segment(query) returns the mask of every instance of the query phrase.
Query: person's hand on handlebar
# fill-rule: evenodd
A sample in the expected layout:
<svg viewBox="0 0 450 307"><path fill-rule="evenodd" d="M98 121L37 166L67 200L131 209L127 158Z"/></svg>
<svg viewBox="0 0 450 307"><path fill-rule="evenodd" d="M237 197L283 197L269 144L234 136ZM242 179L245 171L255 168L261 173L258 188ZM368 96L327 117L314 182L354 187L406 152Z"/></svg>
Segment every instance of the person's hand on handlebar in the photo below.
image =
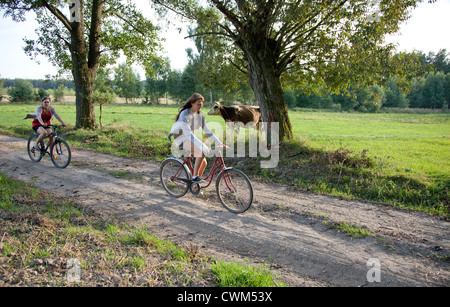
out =
<svg viewBox="0 0 450 307"><path fill-rule="evenodd" d="M221 144L217 145L213 148L215 149L224 148L231 148L229 146L223 143Z"/></svg>

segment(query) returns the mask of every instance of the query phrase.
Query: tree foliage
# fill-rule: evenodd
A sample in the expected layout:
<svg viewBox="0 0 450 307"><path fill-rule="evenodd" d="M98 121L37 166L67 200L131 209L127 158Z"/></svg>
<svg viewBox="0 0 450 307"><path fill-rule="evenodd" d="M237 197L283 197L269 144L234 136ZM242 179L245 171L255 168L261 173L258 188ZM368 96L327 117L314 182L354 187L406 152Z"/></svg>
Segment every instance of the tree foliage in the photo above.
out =
<svg viewBox="0 0 450 307"><path fill-rule="evenodd" d="M53 90L53 95L54 99L56 102L60 102L64 101L64 95L67 89L64 85L60 84L57 88Z"/></svg>
<svg viewBox="0 0 450 307"><path fill-rule="evenodd" d="M440 49L437 53L431 52L428 53L428 55L421 51L418 52L419 58L420 61L423 66L427 67L432 70L439 72L441 72L445 74L450 73L450 52L449 52L445 49Z"/></svg>
<svg viewBox="0 0 450 307"><path fill-rule="evenodd" d="M158 0L162 10L169 9L195 21L202 26L195 35L199 36L210 35L223 37L228 43L227 55L232 63L246 73L262 111L264 120L270 122L280 122L281 137L292 137L292 129L286 109L281 82L297 87L308 85L313 88L324 87L337 91L346 88L352 84L370 85L387 81L387 76L398 75L402 81L407 76L413 75L419 66L416 55L404 54L394 55L394 46L384 43L385 35L397 32L400 23L409 17L410 11L421 1L405 0L384 1L362 0L304 0L300 1L286 0L236 0L232 1L208 0L206 6L196 1Z"/></svg>
<svg viewBox="0 0 450 307"><path fill-rule="evenodd" d="M425 78L418 79L412 84L410 93L407 96L409 100L409 106L413 108L429 108L433 109L448 108L450 105L450 73L445 75L441 72L433 72L428 74Z"/></svg>
<svg viewBox="0 0 450 307"><path fill-rule="evenodd" d="M151 76L147 76L145 81L144 90L144 94L145 98L144 103L159 103L159 99L168 92L169 79L173 77L170 71L170 66L167 60L165 63L154 63L153 68L156 72ZM172 82L173 86L179 87L179 84Z"/></svg>
<svg viewBox="0 0 450 307"><path fill-rule="evenodd" d="M10 100L13 102L23 103L32 101L36 100L36 93L31 82L27 80L18 80L15 86L11 87L9 87L7 91L8 95L10 95Z"/></svg>
<svg viewBox="0 0 450 307"><path fill-rule="evenodd" d="M124 64L119 64L117 68L114 69L115 72L114 83L116 87L116 92L120 97L124 97L126 99L126 103L128 103L129 99L137 98L141 96L141 88L140 77L138 73L134 71L130 65Z"/></svg>
<svg viewBox="0 0 450 307"><path fill-rule="evenodd" d="M115 63L122 51L129 62L140 62L150 74L152 70L151 62L160 60L155 51L159 49L159 43L157 39L157 27L138 10L131 0L85 0L69 1L71 9L66 1L60 0L0 0L0 9L4 12L4 16L9 16L16 21L25 21L28 12L34 12L40 25L36 31L39 36L37 40L25 39L26 44L25 49L26 53L33 57L38 54L43 54L62 72L71 71L75 82L77 114L76 119L76 127L95 128L95 121L93 93L95 79L98 68Z"/></svg>

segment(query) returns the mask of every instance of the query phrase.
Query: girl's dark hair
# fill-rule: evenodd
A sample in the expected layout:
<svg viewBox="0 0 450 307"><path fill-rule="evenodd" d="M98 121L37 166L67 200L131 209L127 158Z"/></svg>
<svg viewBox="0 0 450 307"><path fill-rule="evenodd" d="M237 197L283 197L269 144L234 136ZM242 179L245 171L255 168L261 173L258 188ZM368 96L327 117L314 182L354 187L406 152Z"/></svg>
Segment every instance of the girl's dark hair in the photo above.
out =
<svg viewBox="0 0 450 307"><path fill-rule="evenodd" d="M189 108L191 108L192 104L196 102L198 100L202 100L203 102L205 101L203 96L202 95L198 93L194 93L179 109L179 111L176 117L176 122L179 119L181 112Z"/></svg>
<svg viewBox="0 0 450 307"><path fill-rule="evenodd" d="M41 103L42 102L47 99L51 102L51 101L50 97L44 97L41 99Z"/></svg>

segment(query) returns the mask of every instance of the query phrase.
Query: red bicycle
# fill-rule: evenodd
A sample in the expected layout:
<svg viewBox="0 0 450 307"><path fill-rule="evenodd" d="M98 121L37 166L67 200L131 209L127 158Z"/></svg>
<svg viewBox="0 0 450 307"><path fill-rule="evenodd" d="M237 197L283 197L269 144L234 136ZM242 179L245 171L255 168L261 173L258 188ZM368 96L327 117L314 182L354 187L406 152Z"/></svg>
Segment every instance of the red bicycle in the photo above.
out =
<svg viewBox="0 0 450 307"><path fill-rule="evenodd" d="M202 183L193 183L192 180L193 169L192 158L189 154L183 161L173 156L171 156L162 162L160 172L161 183L168 194L175 198L179 198L185 195L189 190L193 195L198 195L202 189L209 187L217 171L218 173L216 184L216 191L221 204L232 213L239 214L248 210L252 204L253 200L253 188L251 183L247 176L241 171L230 167L226 167L223 157L220 150L216 150L216 158L214 163L210 169L208 175L204 178Z"/></svg>

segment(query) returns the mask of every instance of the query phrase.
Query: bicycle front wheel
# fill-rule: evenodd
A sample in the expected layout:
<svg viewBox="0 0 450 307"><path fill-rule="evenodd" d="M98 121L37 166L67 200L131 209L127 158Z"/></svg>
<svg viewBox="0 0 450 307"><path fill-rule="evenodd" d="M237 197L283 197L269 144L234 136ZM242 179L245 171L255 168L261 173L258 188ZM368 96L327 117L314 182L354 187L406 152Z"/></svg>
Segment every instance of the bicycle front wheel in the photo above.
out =
<svg viewBox="0 0 450 307"><path fill-rule="evenodd" d="M233 213L239 214L248 210L252 204L253 200L253 188L251 183L247 176L242 171L234 169L227 169L221 173L217 179L216 184L216 189L218 197L222 205L228 210Z"/></svg>
<svg viewBox="0 0 450 307"><path fill-rule="evenodd" d="M188 172L183 164L179 160L169 158L161 163L160 173L160 177L162 185L168 194L175 198L179 198L185 195L189 188L188 180L190 179Z"/></svg>
<svg viewBox="0 0 450 307"><path fill-rule="evenodd" d="M35 144L39 136L36 134L32 134L32 135L29 139L27 144L27 148L28 154L30 158L33 162L39 162L42 158L41 152L39 150L35 149ZM44 147L44 143L42 140L40 146Z"/></svg>
<svg viewBox="0 0 450 307"><path fill-rule="evenodd" d="M51 159L54 165L58 168L66 168L69 164L71 160L71 151L69 146L66 141L65 141L61 139L56 139L52 145L51 150Z"/></svg>

